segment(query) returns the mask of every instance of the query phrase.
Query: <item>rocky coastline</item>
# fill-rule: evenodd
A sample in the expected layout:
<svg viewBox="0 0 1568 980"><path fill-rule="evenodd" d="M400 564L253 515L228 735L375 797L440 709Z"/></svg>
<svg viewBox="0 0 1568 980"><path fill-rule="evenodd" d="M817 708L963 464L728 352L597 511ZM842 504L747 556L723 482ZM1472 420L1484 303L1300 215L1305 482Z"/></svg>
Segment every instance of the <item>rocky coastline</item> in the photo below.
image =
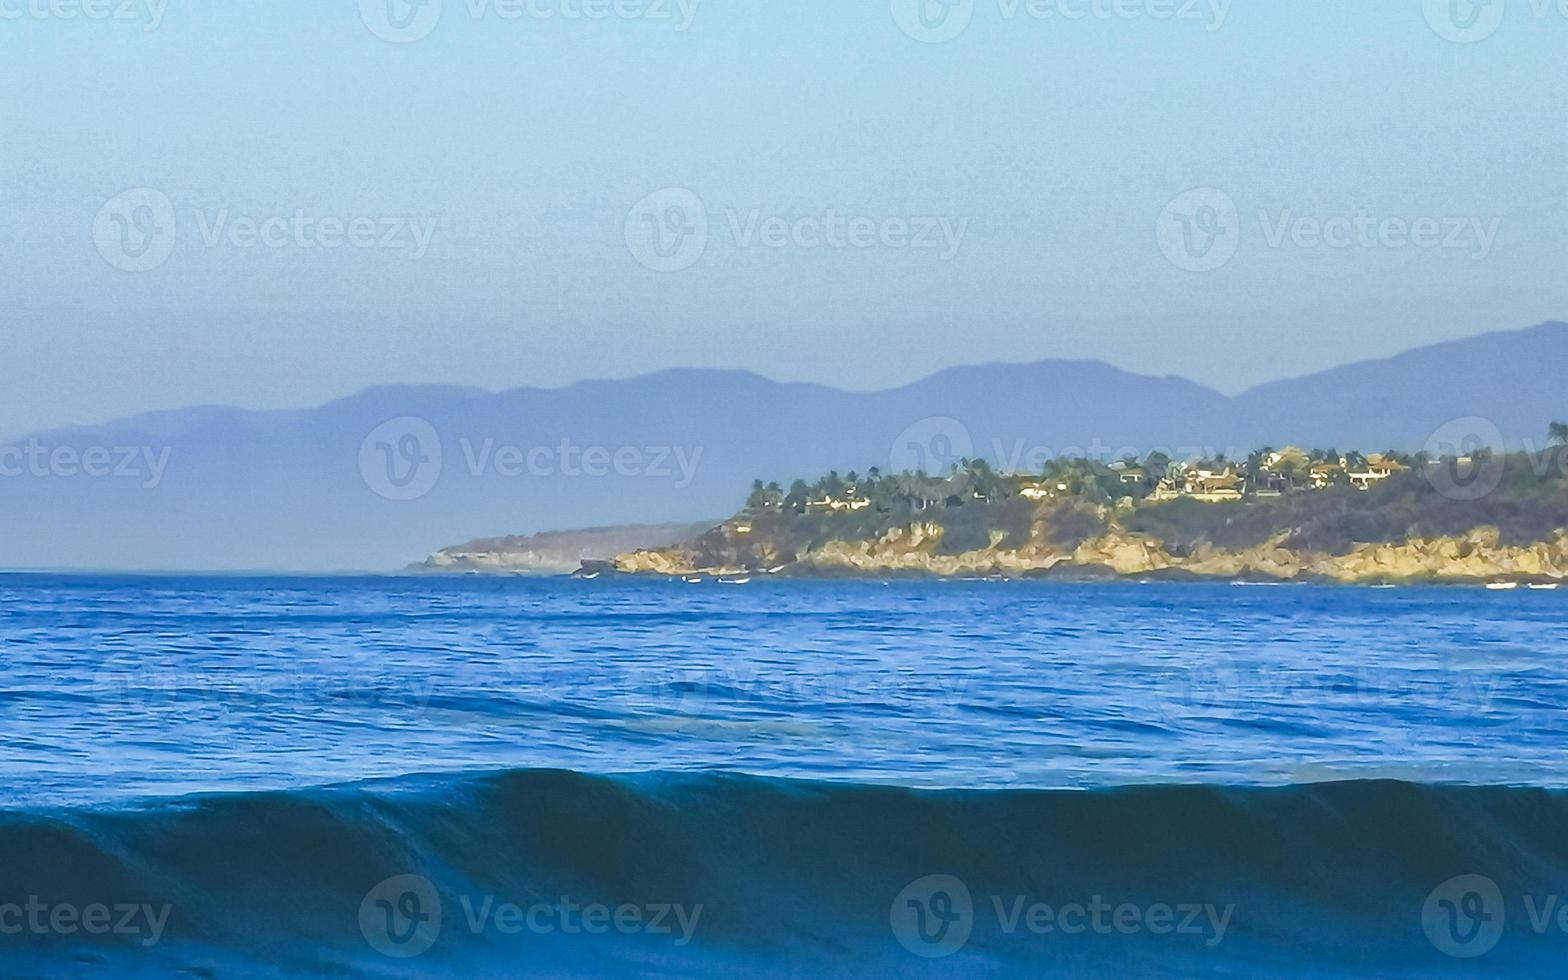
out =
<svg viewBox="0 0 1568 980"><path fill-rule="evenodd" d="M1205 543L1179 554L1159 538L1115 526L1068 549L1052 542L1046 528L1036 527L1024 547L1008 547L1003 532L993 531L987 546L952 553L943 549L944 527L931 521L890 528L873 539L834 539L796 551L781 542L758 541L753 530L740 534L733 522L715 528L696 541L668 548L637 550L592 565L590 572L672 577L729 577L746 576L890 578L894 577L1055 579L1083 581L1123 580L1313 582L1347 584L1487 583L1556 584L1568 579L1568 529L1559 529L1545 539L1527 544L1505 544L1498 528L1483 526L1458 534L1359 544L1339 554L1292 547L1290 530L1283 530L1258 546L1227 548Z"/></svg>

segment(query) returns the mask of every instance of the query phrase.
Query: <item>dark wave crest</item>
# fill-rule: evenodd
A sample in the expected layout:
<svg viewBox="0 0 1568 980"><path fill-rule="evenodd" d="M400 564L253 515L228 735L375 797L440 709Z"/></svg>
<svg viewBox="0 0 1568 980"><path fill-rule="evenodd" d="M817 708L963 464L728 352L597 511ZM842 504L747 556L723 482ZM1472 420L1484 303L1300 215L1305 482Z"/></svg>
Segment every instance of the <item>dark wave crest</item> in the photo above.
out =
<svg viewBox="0 0 1568 980"><path fill-rule="evenodd" d="M602 777L555 771L515 771L311 790L188 798L129 810L0 813L0 962L41 975L255 975L513 976L517 975L870 976L1558 975L1568 941L1555 919L1537 928L1553 897L1568 894L1568 795L1540 790L1361 782L1270 788L1162 787L1089 792L932 792L708 774ZM128 929L87 929L95 905Z"/></svg>

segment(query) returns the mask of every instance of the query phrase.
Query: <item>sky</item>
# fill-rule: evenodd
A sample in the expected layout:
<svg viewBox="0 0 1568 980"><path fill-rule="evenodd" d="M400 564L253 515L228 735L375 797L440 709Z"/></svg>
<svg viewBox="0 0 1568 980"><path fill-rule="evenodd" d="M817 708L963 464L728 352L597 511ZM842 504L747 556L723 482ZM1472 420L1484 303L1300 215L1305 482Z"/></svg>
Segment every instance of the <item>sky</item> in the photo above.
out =
<svg viewBox="0 0 1568 980"><path fill-rule="evenodd" d="M861 390L899 385L950 365L1090 357L1143 373L1181 375L1226 391L1439 341L1568 317L1568 106L1563 94L1568 4L1536 0L802 0L234 0L0 0L0 415L0 436L190 404L308 407L381 383L445 382L497 389L631 375L671 366L730 367Z"/></svg>

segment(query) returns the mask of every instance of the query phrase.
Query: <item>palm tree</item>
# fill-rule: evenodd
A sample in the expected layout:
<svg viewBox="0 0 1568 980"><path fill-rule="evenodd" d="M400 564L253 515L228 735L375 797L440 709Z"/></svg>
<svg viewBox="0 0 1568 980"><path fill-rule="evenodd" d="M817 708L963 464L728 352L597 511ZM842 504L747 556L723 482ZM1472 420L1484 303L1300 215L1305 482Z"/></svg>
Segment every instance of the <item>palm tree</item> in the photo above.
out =
<svg viewBox="0 0 1568 980"><path fill-rule="evenodd" d="M797 479L792 482L785 500L786 507L792 511L798 513L804 511L805 505L811 494L811 489L803 480Z"/></svg>
<svg viewBox="0 0 1568 980"><path fill-rule="evenodd" d="M1147 480L1153 483L1157 483L1168 475L1172 462L1170 457L1167 453L1155 451L1150 453L1145 462L1145 468L1147 472Z"/></svg>
<svg viewBox="0 0 1568 980"><path fill-rule="evenodd" d="M1568 445L1568 423L1562 422L1552 422L1549 428L1549 438L1552 443L1562 445Z"/></svg>

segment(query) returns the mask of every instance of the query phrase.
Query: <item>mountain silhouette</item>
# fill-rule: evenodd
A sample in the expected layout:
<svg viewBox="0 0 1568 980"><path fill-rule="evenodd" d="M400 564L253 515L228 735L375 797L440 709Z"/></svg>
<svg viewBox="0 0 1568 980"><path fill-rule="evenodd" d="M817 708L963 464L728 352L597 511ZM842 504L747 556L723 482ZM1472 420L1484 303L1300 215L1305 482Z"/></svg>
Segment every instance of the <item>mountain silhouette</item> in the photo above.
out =
<svg viewBox="0 0 1568 980"><path fill-rule="evenodd" d="M1232 398L1184 379L1133 374L1099 362L1067 361L956 367L899 388L864 393L772 380L744 371L674 369L627 379L495 392L453 385L385 385L308 410L264 411L199 406L25 436L2 444L0 568L393 570L447 545L473 538L612 524L693 521L734 511L755 478L783 482L836 470L942 469L957 456L979 456L1007 469L1036 469L1048 455L1088 453L1107 458L1162 449L1175 455L1240 455L1265 444L1416 450L1438 432L1468 434L1514 446L1542 444L1548 422L1568 415L1561 374L1568 361L1568 324L1552 323L1521 331L1493 333L1263 385Z"/></svg>

